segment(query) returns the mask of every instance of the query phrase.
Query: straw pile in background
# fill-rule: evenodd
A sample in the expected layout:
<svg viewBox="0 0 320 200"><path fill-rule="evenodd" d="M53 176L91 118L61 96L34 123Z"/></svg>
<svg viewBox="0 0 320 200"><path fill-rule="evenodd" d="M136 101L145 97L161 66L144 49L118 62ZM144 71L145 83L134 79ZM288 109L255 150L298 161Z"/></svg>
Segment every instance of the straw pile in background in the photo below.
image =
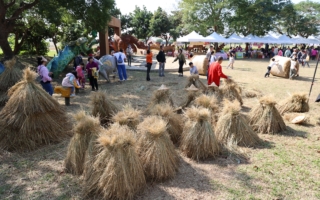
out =
<svg viewBox="0 0 320 200"><path fill-rule="evenodd" d="M282 115L287 112L308 112L309 110L308 97L306 93L293 93L293 94L282 102L279 107L279 111L281 115Z"/></svg>
<svg viewBox="0 0 320 200"><path fill-rule="evenodd" d="M160 116L150 116L145 118L143 122L138 125L138 130L139 136L138 138L139 156L145 172L146 178L152 181L162 181L168 179L173 178L175 174L178 169L179 159L178 155L167 131L167 122L163 120Z"/></svg>
<svg viewBox="0 0 320 200"><path fill-rule="evenodd" d="M146 186L145 178L142 166L136 151L135 139L134 138L133 133L128 127L120 125L117 123L111 125L109 129L101 131L98 141L100 150L99 151L92 166L93 170L85 174L84 180L84 194L88 197L102 199L131 199Z"/></svg>
<svg viewBox="0 0 320 200"><path fill-rule="evenodd" d="M222 93L224 98L229 99L227 100L232 101L236 100L239 101L240 105L243 105L243 101L241 96L242 90L241 88L234 80L230 79L223 79L224 81L220 89Z"/></svg>
<svg viewBox="0 0 320 200"><path fill-rule="evenodd" d="M258 90L254 89L246 89L244 92L244 97L249 98L256 98L256 97L258 98L262 97L262 92Z"/></svg>
<svg viewBox="0 0 320 200"><path fill-rule="evenodd" d="M215 125L218 119L220 110L219 103L216 97L217 96L212 95L212 96L205 95L201 95L195 99L195 105L199 107L203 107L209 109L211 114L212 119L212 123Z"/></svg>
<svg viewBox="0 0 320 200"><path fill-rule="evenodd" d="M194 85L191 85L187 90L186 88L187 92L187 98L184 103L180 106L183 110L184 109L187 107L191 107L194 103L194 101L199 95L200 97L201 93Z"/></svg>
<svg viewBox="0 0 320 200"><path fill-rule="evenodd" d="M253 129L259 133L272 134L276 134L286 130L286 126L279 112L276 107L276 102L274 98L270 96L266 96L259 99L260 104L253 108L251 112L250 113L249 122Z"/></svg>
<svg viewBox="0 0 320 200"><path fill-rule="evenodd" d="M34 81L36 77L36 73L27 68L24 71L22 80L16 84L9 90L8 94L10 98L0 113L0 148L8 150L29 151L33 150L41 146L62 141L71 134L72 125L70 124L69 119L65 112L57 101L45 91L43 90L41 86Z"/></svg>
<svg viewBox="0 0 320 200"><path fill-rule="evenodd" d="M135 130L136 130L138 125L140 121L141 115L141 111L138 110L133 108L130 104L126 104L128 105L124 105L121 111L120 111L112 117L113 122L118 123L121 125L125 125L129 127L130 129Z"/></svg>
<svg viewBox="0 0 320 200"><path fill-rule="evenodd" d="M118 112L118 109L114 103L108 98L106 93L101 91L100 91L92 94L91 98L92 114L95 117L99 117L100 119L101 125L106 126L107 126L111 123L113 115Z"/></svg>
<svg viewBox="0 0 320 200"><path fill-rule="evenodd" d="M167 89L166 86L162 85L159 89L153 92L153 95L148 106L146 110L146 111L149 115L151 111L154 107L155 106L159 104L168 104L173 107L174 107L174 104L168 87Z"/></svg>
<svg viewBox="0 0 320 200"><path fill-rule="evenodd" d="M203 84L199 78L199 75L189 75L191 76L187 77L187 83L185 87L186 88L190 87L192 84L197 88L203 91L203 92L206 91L207 87Z"/></svg>
<svg viewBox="0 0 320 200"><path fill-rule="evenodd" d="M169 134L172 141L172 142L176 144L180 142L180 138L183 130L182 120L180 116L173 111L174 109L168 104L165 104L161 105L156 105L152 110L151 115L157 115L161 117L166 121L168 122L167 127L167 131Z"/></svg>
<svg viewBox="0 0 320 200"><path fill-rule="evenodd" d="M83 110L74 115L76 122L74 128L74 134L69 144L66 158L64 162L65 167L67 172L76 175L82 175L85 163L85 155L91 139L93 135L98 135L101 128L99 119L88 115L87 116Z"/></svg>
<svg viewBox="0 0 320 200"><path fill-rule="evenodd" d="M283 117L285 120L291 123L293 122L291 121L297 117L302 116L304 116L304 119L300 122L295 124L306 125L310 123L310 117L305 115L303 115L300 113L285 113Z"/></svg>
<svg viewBox="0 0 320 200"><path fill-rule="evenodd" d="M15 66L16 62L17 62L16 58L14 58L10 60L4 62L5 69L2 74L1 72L0 79L0 106L4 106L6 102L7 102L9 98L7 93L9 89L19 81L21 80L22 76L22 71L20 68L16 67Z"/></svg>
<svg viewBox="0 0 320 200"><path fill-rule="evenodd" d="M220 148L213 129L211 125L211 121L210 112L207 108L202 108L192 107L187 109L185 113L186 118L188 119L185 124L183 133L182 137L181 148L182 152L188 157L198 161L203 159L216 157L220 152Z"/></svg>
<svg viewBox="0 0 320 200"><path fill-rule="evenodd" d="M260 142L258 135L254 132L246 118L242 113L240 113L241 108L238 101L231 102L226 100L224 103L224 107L221 115L217 123L216 132L218 138L221 142L226 143L230 141L239 145L244 146L254 146Z"/></svg>

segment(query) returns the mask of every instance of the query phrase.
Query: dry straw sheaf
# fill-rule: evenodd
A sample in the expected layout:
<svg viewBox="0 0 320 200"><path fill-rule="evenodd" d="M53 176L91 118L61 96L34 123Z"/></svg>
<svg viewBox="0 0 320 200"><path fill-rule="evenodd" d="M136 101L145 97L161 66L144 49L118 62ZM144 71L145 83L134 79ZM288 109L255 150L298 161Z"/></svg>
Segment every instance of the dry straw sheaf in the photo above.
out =
<svg viewBox="0 0 320 200"><path fill-rule="evenodd" d="M157 105L152 109L151 114L152 115L156 115L161 116L164 120L168 122L167 129L168 132L173 143L175 143L175 144L180 142L180 138L183 130L182 120L179 114L174 113L174 109L168 104L164 104L162 105Z"/></svg>
<svg viewBox="0 0 320 200"><path fill-rule="evenodd" d="M293 94L282 102L279 107L279 111L281 115L282 115L287 112L308 112L309 110L308 97L306 93L293 93Z"/></svg>
<svg viewBox="0 0 320 200"><path fill-rule="evenodd" d="M141 116L141 111L138 110L133 108L130 104L128 104L123 106L122 110L115 114L112 118L113 122L119 123L121 125L125 125L129 127L130 129L135 130L136 130L138 124L139 124Z"/></svg>
<svg viewBox="0 0 320 200"><path fill-rule="evenodd" d="M171 97L170 91L168 90L157 90L153 92L153 95L147 108L146 112L149 114L154 107L155 106L159 104L168 104L173 107L174 106L173 101Z"/></svg>
<svg viewBox="0 0 320 200"><path fill-rule="evenodd" d="M253 98L258 97L258 98L262 96L262 92L258 90L254 89L248 89L244 91L244 96L247 98Z"/></svg>
<svg viewBox="0 0 320 200"><path fill-rule="evenodd" d="M236 143L243 146L253 146L260 143L260 139L256 133L253 130L249 124L245 116L240 112L241 108L238 101L233 101L235 102L230 102L226 100L224 103L224 108L220 117L217 123L216 132L218 138L221 142L226 143L232 141L232 143Z"/></svg>
<svg viewBox="0 0 320 200"><path fill-rule="evenodd" d="M188 90L187 93L187 98L182 104L180 107L183 109L187 108L185 107L190 107L194 105L194 101L197 97L201 95L201 92L199 91L192 90Z"/></svg>
<svg viewBox="0 0 320 200"><path fill-rule="evenodd" d="M239 101L240 105L244 104L241 96L242 90L241 88L234 80L230 79L224 79L224 83L220 89L224 98L230 100L228 101L232 101L236 100Z"/></svg>
<svg viewBox="0 0 320 200"><path fill-rule="evenodd" d="M260 104L253 108L251 112L250 113L249 122L252 126L254 130L260 133L271 134L276 134L286 130L286 126L279 112L276 107L276 103L275 99L271 96L265 96L259 99Z"/></svg>
<svg viewBox="0 0 320 200"><path fill-rule="evenodd" d="M285 113L283 117L285 120L291 123L293 122L291 121L297 117L302 116L304 116L304 118L301 122L297 123L301 125L306 125L310 123L310 117L305 115L303 115L300 113Z"/></svg>
<svg viewBox="0 0 320 200"><path fill-rule="evenodd" d="M16 58L12 58L14 59L9 60L4 63L5 69L1 74L0 77L0 106L4 106L5 104L8 100L9 99L8 94L8 90L19 81L21 80L22 76L22 70L18 67L14 66L17 62Z"/></svg>
<svg viewBox="0 0 320 200"><path fill-rule="evenodd" d="M134 138L133 133L128 127L120 125L117 123L111 125L108 129L101 132L98 140L99 152L96 156L93 165L91 166L92 170L86 172L84 179L84 194L88 197L108 199L133 199L135 195L144 189L146 182L142 166L136 151L135 139Z"/></svg>
<svg viewBox="0 0 320 200"><path fill-rule="evenodd" d="M41 86L35 83L36 74L28 68L24 70L23 79L12 87L11 88L8 93L10 98L0 113L0 148L9 150L30 151L41 146L62 141L71 134L72 126L67 115L58 102L45 91L43 90Z"/></svg>
<svg viewBox="0 0 320 200"><path fill-rule="evenodd" d="M207 87L203 84L199 78L199 75L190 75L187 79L187 83L185 87L186 88L190 87L192 84L197 88L203 91L206 91Z"/></svg>
<svg viewBox="0 0 320 200"><path fill-rule="evenodd" d="M76 175L80 175L83 173L85 162L85 157L91 138L98 134L101 129L99 118L91 117L93 116L86 115L84 111L81 111L74 115L74 117L77 121L74 127L74 134L69 144L66 157L64 163L66 170L66 172L71 173Z"/></svg>
<svg viewBox="0 0 320 200"><path fill-rule="evenodd" d="M173 178L175 174L178 169L179 159L178 155L167 131L167 122L163 120L160 116L150 116L145 118L143 122L138 125L138 129L139 137L138 142L139 152L139 156L143 166L145 173L146 177L152 181L162 181L168 179Z"/></svg>
<svg viewBox="0 0 320 200"><path fill-rule="evenodd" d="M106 92L98 91L100 92L95 92L91 97L92 115L100 118L101 125L106 126L107 126L111 123L111 119L114 114L118 112L118 108L117 107L107 96Z"/></svg>
<svg viewBox="0 0 320 200"><path fill-rule="evenodd" d="M195 105L197 106L206 108L210 110L212 118L212 122L214 126L215 125L218 119L219 114L220 110L218 99L213 95L210 96L206 95L201 95L195 99Z"/></svg>
<svg viewBox="0 0 320 200"><path fill-rule="evenodd" d="M213 129L211 125L211 121L210 112L208 108L202 108L192 107L186 110L185 115L188 120L185 124L183 133L182 137L181 148L182 152L187 156L197 161L202 160L208 158L212 158L217 156L220 152L220 148Z"/></svg>

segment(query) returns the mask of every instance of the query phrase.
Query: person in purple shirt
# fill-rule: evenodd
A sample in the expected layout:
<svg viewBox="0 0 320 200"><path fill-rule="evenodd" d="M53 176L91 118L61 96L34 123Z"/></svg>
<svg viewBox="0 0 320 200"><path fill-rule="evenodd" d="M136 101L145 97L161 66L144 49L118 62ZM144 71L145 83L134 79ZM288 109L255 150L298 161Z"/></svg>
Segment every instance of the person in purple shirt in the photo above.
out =
<svg viewBox="0 0 320 200"><path fill-rule="evenodd" d="M53 92L53 89L51 84L52 78L50 77L52 74L52 72L49 72L46 66L47 61L42 55L38 60L39 67L38 65L37 71L39 75L40 77L41 75L41 82L40 82L44 90L47 92L52 96Z"/></svg>
<svg viewBox="0 0 320 200"><path fill-rule="evenodd" d="M97 78L92 75L92 69L95 68L98 72L99 68L98 64L93 61L93 57L89 57L88 60L88 64L86 66L86 70L88 75L89 81L90 79L90 84L92 87L92 91L98 90L98 83Z"/></svg>

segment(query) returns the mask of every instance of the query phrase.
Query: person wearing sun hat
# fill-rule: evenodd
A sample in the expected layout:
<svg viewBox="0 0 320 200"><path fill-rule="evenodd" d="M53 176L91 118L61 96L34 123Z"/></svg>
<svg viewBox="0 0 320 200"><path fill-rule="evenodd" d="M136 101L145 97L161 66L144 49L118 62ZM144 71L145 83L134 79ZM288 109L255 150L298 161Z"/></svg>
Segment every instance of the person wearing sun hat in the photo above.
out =
<svg viewBox="0 0 320 200"><path fill-rule="evenodd" d="M38 65L37 71L40 77L41 77L41 81L40 83L45 91L48 92L51 97L53 93L53 89L51 84L52 78L49 76L52 76L52 72L49 72L46 66L45 66L47 62L47 59L42 56L38 58L38 62L39 66Z"/></svg>

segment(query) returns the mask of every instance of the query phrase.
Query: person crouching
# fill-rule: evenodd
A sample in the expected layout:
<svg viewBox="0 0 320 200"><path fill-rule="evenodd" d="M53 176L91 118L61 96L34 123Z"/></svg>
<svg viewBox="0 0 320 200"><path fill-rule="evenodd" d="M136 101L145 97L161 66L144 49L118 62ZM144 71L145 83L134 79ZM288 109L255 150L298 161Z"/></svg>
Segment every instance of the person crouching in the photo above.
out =
<svg viewBox="0 0 320 200"><path fill-rule="evenodd" d="M66 74L66 76L62 81L62 86L66 88L71 88L71 93L70 97L74 97L75 95L75 90L74 81L76 80L75 76L71 73L67 73L69 74Z"/></svg>
<svg viewBox="0 0 320 200"><path fill-rule="evenodd" d="M267 77L269 77L270 73L272 67L278 64L276 60L275 62L275 58L272 58L272 62L271 63L267 68L267 73L266 71L265 77L269 76Z"/></svg>
<svg viewBox="0 0 320 200"><path fill-rule="evenodd" d="M190 75L198 75L199 74L196 66L193 66L195 65L191 62L189 63L190 71Z"/></svg>

